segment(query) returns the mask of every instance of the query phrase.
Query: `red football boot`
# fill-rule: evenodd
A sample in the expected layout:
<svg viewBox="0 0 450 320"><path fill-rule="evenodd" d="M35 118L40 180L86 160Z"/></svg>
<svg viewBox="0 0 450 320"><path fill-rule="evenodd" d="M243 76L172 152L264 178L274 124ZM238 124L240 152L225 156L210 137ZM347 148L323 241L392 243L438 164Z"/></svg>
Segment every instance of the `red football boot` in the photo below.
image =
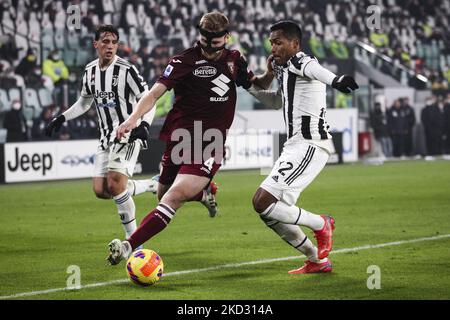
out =
<svg viewBox="0 0 450 320"><path fill-rule="evenodd" d="M291 270L287 273L292 274L297 274L318 273L328 273L332 271L332 264L331 262L328 258L325 262L321 263L315 263L309 260L307 260L303 266L298 269L292 270Z"/></svg>
<svg viewBox="0 0 450 320"><path fill-rule="evenodd" d="M333 240L332 238L333 232L335 228L335 219L330 216L321 215L325 222L324 227L318 231L314 231L314 235L317 241L318 253L318 259L323 259L327 257L329 253L332 249Z"/></svg>

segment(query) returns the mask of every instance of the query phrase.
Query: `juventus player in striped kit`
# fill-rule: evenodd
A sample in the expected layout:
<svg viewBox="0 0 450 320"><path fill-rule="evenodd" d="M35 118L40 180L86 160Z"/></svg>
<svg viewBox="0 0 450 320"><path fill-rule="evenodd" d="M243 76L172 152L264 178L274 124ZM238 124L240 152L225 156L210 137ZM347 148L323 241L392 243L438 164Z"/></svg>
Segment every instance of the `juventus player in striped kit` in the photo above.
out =
<svg viewBox="0 0 450 320"><path fill-rule="evenodd" d="M305 255L308 259L302 268L289 271L290 274L321 273L332 271L332 263L327 257L332 247L332 235L334 228L334 220L331 216L315 214L296 206L300 193L313 181L323 168L334 149L326 120L326 84L342 92L349 93L359 87L350 75L337 76L321 66L315 58L301 52L301 28L293 21L281 21L271 27L270 41L272 46L272 55L268 60L268 69L264 74L253 79L253 84L249 92L266 104L282 107L286 124L287 140L284 145L282 154L276 162L270 174L262 183L253 198L253 206L267 226L274 230L282 239ZM317 248L307 237L299 227L305 226L313 230L317 243ZM278 92L267 90L275 76L279 85Z"/></svg>
<svg viewBox="0 0 450 320"><path fill-rule="evenodd" d="M99 58L86 65L82 79L81 96L71 107L62 114L52 120L46 129L46 134L50 137L53 131L58 131L64 122L78 117L88 111L93 102L96 107L100 131L100 140L94 163L93 190L97 197L101 199L114 199L126 236L130 236L136 229L135 212L135 206L132 196L147 192L156 193L157 181L151 179L147 180L129 180L132 176L140 150L145 145L148 138L149 128L154 118L154 110L143 116L139 121L139 126L120 141L115 140L117 127L125 121L134 110L137 100L141 98L148 89L147 84L140 75L136 67L116 55L119 44L119 35L117 29L111 25L102 25L96 31L93 44Z"/></svg>

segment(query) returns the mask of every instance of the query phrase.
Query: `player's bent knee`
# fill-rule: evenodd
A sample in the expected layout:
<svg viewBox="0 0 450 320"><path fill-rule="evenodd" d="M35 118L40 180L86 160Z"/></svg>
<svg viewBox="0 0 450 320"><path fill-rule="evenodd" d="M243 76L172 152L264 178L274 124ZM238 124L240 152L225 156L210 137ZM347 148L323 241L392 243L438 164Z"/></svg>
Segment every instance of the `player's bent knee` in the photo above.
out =
<svg viewBox="0 0 450 320"><path fill-rule="evenodd" d="M254 210L259 214L260 214L264 213L269 206L264 203L258 202L254 203L253 204Z"/></svg>
<svg viewBox="0 0 450 320"><path fill-rule="evenodd" d="M252 200L253 204L253 207L256 212L260 214L264 213L273 203L277 202L277 199L272 196L267 196L268 193L262 190L263 189L258 189L258 190L255 194Z"/></svg>
<svg viewBox="0 0 450 320"><path fill-rule="evenodd" d="M97 198L102 199L110 199L111 197L111 195L105 190L102 189L104 188L99 188L95 187L94 186L93 191Z"/></svg>
<svg viewBox="0 0 450 320"><path fill-rule="evenodd" d="M167 192L161 197L160 202L162 202L168 205L172 208L176 210L184 204L188 199L184 191L178 188L174 188Z"/></svg>
<svg viewBox="0 0 450 320"><path fill-rule="evenodd" d="M267 206L261 198L257 192L253 198L252 203L253 201L253 207L256 212L260 214L264 212L267 208Z"/></svg>
<svg viewBox="0 0 450 320"><path fill-rule="evenodd" d="M122 176L118 174L108 174L107 181L107 192L113 196L119 195L121 193L126 189L126 184L124 180L123 182Z"/></svg>

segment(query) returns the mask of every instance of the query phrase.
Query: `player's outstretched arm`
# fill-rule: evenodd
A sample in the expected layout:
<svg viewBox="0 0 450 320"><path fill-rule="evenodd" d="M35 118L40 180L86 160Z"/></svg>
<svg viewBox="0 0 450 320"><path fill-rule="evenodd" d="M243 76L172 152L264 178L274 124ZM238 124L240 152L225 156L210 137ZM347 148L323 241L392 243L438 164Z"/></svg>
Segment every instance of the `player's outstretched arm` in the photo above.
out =
<svg viewBox="0 0 450 320"><path fill-rule="evenodd" d="M128 119L124 122L118 127L116 136L119 141L122 139L125 134L136 128L138 120L147 113L154 108L157 100L166 92L167 88L166 86L158 82L153 85L153 86L150 90L145 93L143 97L139 100L134 110Z"/></svg>
<svg viewBox="0 0 450 320"><path fill-rule="evenodd" d="M80 116L89 110L93 101L93 97L86 97L80 96L80 98L68 109L62 114L52 119L45 129L45 134L50 138L53 132L53 131L58 132L64 122L69 120L74 119Z"/></svg>
<svg viewBox="0 0 450 320"><path fill-rule="evenodd" d="M312 79L315 79L332 86L334 88L344 93L350 93L354 90L358 89L359 87L353 77L349 75L338 76L332 72L322 66L316 61L312 60L311 63L307 63L304 68L304 75Z"/></svg>
<svg viewBox="0 0 450 320"><path fill-rule="evenodd" d="M279 91L271 90L266 90L260 87L255 84L253 84L247 91L267 107L269 108L280 109L282 106L282 99L281 94Z"/></svg>

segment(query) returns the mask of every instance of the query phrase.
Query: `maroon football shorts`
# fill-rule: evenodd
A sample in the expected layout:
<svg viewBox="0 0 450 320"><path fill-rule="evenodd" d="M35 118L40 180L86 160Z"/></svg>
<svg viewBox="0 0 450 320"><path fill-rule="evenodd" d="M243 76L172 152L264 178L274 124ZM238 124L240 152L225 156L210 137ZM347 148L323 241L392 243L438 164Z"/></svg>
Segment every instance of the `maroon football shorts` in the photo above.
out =
<svg viewBox="0 0 450 320"><path fill-rule="evenodd" d="M179 174L188 174L198 176L206 177L212 179L221 166L221 161L224 155L216 157L216 161L214 158L202 159L204 163L195 163L192 158L191 161L186 161L189 163L174 163L172 156L172 149L177 144L169 141L166 145L166 149L162 157L162 170L159 178L159 182L164 185L171 185L174 181L178 173Z"/></svg>

